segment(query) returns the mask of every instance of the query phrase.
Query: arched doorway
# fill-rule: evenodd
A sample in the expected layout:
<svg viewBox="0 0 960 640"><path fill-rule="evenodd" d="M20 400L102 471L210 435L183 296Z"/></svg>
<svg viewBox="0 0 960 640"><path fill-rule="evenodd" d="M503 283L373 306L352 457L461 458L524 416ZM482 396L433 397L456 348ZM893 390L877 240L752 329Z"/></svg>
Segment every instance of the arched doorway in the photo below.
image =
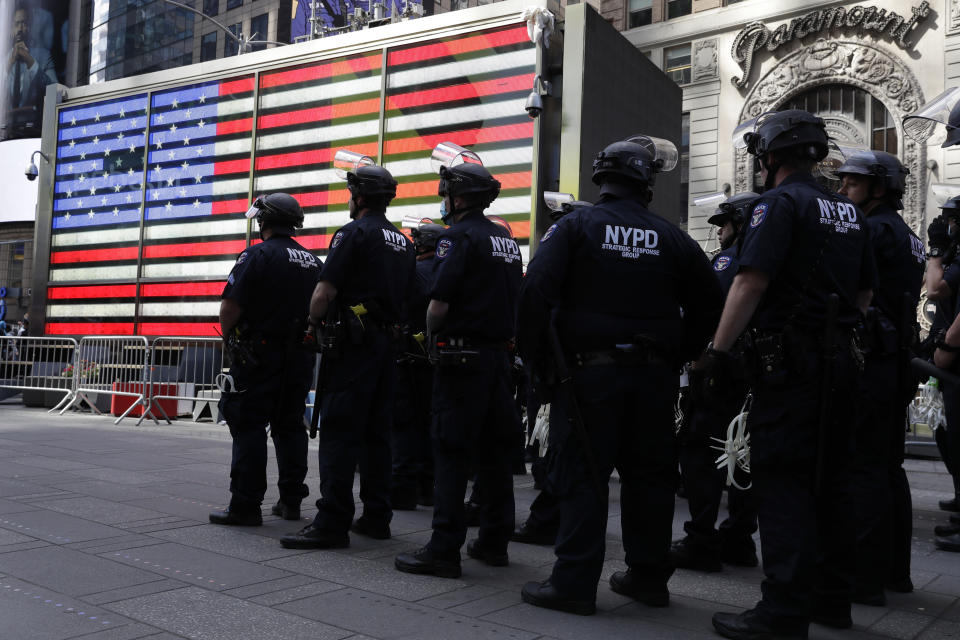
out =
<svg viewBox="0 0 960 640"><path fill-rule="evenodd" d="M905 201L904 218L916 232L924 225L924 206L926 198L926 149L902 134L902 118L923 103L923 95L916 77L897 56L878 45L866 42L820 39L787 55L757 83L747 96L739 119L741 123L768 111L794 107L807 109L825 118L830 135L838 141L868 146L896 153L910 170ZM753 167L745 151L735 152L736 192L749 190L754 183Z"/></svg>

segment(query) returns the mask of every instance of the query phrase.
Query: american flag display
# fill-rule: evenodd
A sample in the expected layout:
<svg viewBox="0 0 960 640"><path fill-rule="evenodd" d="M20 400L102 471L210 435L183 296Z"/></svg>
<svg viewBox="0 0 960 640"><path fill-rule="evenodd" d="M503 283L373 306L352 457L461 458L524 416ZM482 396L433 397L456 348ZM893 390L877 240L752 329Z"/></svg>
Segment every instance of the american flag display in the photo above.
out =
<svg viewBox="0 0 960 640"><path fill-rule="evenodd" d="M187 335L216 336L219 295L237 255L252 241L244 214L252 197L276 191L290 192L302 204L307 218L297 241L319 254L325 253L334 232L349 221L346 184L332 170L336 150L346 147L380 160L399 180L398 196L387 213L396 224L406 215L438 218L437 176L428 159L438 142L451 141L476 151L503 185L500 197L487 212L508 219L518 240L528 243L534 124L524 112L524 102L533 84L537 56L522 24L411 44L320 61L83 105L62 107L59 113L54 211L46 333L51 334Z"/></svg>

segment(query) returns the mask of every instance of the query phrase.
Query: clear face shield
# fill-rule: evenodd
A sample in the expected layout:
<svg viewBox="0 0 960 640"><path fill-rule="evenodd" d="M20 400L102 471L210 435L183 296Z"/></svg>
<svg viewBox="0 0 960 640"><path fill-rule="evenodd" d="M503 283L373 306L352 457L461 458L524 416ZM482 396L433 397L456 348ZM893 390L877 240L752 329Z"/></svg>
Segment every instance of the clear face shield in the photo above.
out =
<svg viewBox="0 0 960 640"><path fill-rule="evenodd" d="M349 174L354 172L362 166L375 166L376 163L368 156L346 149L341 149L336 152L333 163L335 172L338 178L342 180L347 180Z"/></svg>
<svg viewBox="0 0 960 640"><path fill-rule="evenodd" d="M718 214L723 213L719 206L729 198L725 192L717 192L698 197L694 199L691 206L693 210L694 217L709 219ZM720 249L719 240L719 228L709 233L702 247L706 253L712 252Z"/></svg>
<svg viewBox="0 0 960 640"><path fill-rule="evenodd" d="M575 200L573 194L547 191L543 193L543 198L546 205L553 213L565 213L565 207L569 207Z"/></svg>
<svg viewBox="0 0 960 640"><path fill-rule="evenodd" d="M255 218L260 212L262 208L262 198L258 196L250 207L245 214L246 219L250 219Z"/></svg>
<svg viewBox="0 0 960 640"><path fill-rule="evenodd" d="M951 199L960 195L960 185L939 183L930 184L930 191L936 207L940 208Z"/></svg>
<svg viewBox="0 0 960 640"><path fill-rule="evenodd" d="M947 90L923 106L919 110L903 118L903 125L905 134L917 142L923 144L928 142L939 143L945 139L950 115L955 106L960 102L960 87L954 87ZM944 125L944 129L937 128L938 124Z"/></svg>
<svg viewBox="0 0 960 640"><path fill-rule="evenodd" d="M863 154L873 155L871 151L864 147L839 145L831 141L829 147L827 156L822 160L818 162L814 169L814 174L827 180L840 182L842 179L841 170L848 159L856 154L865 155ZM873 163L879 162L875 156L873 156Z"/></svg>
<svg viewBox="0 0 960 640"><path fill-rule="evenodd" d="M401 228L407 228L411 230L418 229L423 225L430 224L436 224L431 218L407 215L402 218L401 224Z"/></svg>
<svg viewBox="0 0 960 640"><path fill-rule="evenodd" d="M643 135L638 135L628 138L626 141L631 143L638 144L653 156L655 164L658 166L657 172L668 172L673 170L677 166L679 158L679 154L675 145L671 142L667 140L651 136Z"/></svg>
<svg viewBox="0 0 960 640"><path fill-rule="evenodd" d="M449 169L460 164L467 163L483 164L479 156L474 152L452 142L441 142L433 150L431 156L431 167L433 171L439 174L442 168Z"/></svg>

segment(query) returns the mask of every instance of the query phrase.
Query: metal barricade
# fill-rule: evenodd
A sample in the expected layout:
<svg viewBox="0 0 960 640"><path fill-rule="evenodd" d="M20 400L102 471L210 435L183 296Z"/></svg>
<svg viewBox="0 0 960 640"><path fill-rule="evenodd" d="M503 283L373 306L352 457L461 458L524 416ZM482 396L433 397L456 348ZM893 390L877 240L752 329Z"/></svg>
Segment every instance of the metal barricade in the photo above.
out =
<svg viewBox="0 0 960 640"><path fill-rule="evenodd" d="M220 338L160 337L152 341L149 371L149 410L139 419L138 426L148 414L156 420L157 413L170 424L172 416L191 415L196 422L205 409L210 409L213 420L217 420L217 404L220 393L217 386L217 378L223 371L223 358Z"/></svg>
<svg viewBox="0 0 960 640"><path fill-rule="evenodd" d="M61 410L60 414L84 401L94 411L99 414L108 413L119 414L115 424L137 409L145 414L149 413L147 381L147 366L149 355L149 346L146 338L141 336L89 336L81 338L77 346L73 370L73 398ZM105 398L110 400L109 407L104 403ZM125 398L132 398L128 406Z"/></svg>
<svg viewBox="0 0 960 640"><path fill-rule="evenodd" d="M73 398L75 359L78 344L76 339L56 337L2 336L0 340L0 388L23 391L24 405L40 407L52 407L51 411L56 410Z"/></svg>

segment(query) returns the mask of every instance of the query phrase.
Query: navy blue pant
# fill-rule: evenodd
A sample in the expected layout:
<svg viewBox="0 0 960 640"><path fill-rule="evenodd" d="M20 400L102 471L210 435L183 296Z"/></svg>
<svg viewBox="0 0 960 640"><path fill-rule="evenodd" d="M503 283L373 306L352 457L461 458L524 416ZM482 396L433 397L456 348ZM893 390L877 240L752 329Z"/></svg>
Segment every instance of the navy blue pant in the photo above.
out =
<svg viewBox="0 0 960 640"><path fill-rule="evenodd" d="M392 436L392 482L394 491L415 496L432 493L433 484L433 463L430 433L432 385L433 381L432 368L426 363L405 363L398 366L398 378Z"/></svg>
<svg viewBox="0 0 960 640"><path fill-rule="evenodd" d="M510 388L510 361L506 351L481 349L467 366L437 366L434 377L432 434L435 466L435 505L432 525L433 533L428 546L434 553L447 558L457 558L466 536L464 500L470 469L476 470L477 482L483 487L480 515L479 541L484 548L496 553L505 551L515 524L513 485L511 466L520 422Z"/></svg>
<svg viewBox="0 0 960 640"><path fill-rule="evenodd" d="M597 366L578 369L573 373L576 396L598 469L602 496L598 494L583 456L582 443L570 422L570 406L562 393L557 393L551 406L549 486L560 503L561 520L555 548L557 558L550 581L560 593L570 598L591 600L595 598L604 558L608 510L608 484L613 468L619 471L622 533L626 564L640 579L665 583L673 571L669 558L677 476L677 452L674 422L674 404L678 391L678 373L669 366L648 364L636 366Z"/></svg>
<svg viewBox="0 0 960 640"><path fill-rule="evenodd" d="M788 624L806 624L814 611L835 616L849 615L855 559L855 526L850 473L853 456L853 433L856 420L860 377L847 351L841 349L830 399L822 493L816 494L817 445L820 432L822 362L818 354L809 350L797 354L790 374L775 383L761 382L754 386L754 398L749 425L751 437L751 469L758 505L760 538L765 578L757 610L764 616Z"/></svg>
<svg viewBox="0 0 960 640"><path fill-rule="evenodd" d="M227 421L233 441L230 490L232 495L231 506L252 507L261 505L267 487L266 476L267 454L266 429L268 423L275 448L279 475L278 486L281 501L296 506L310 493L304 482L307 471L307 435L304 423L305 402L311 379L314 356L299 351L278 349L262 355L259 367L248 367L236 364L229 369L237 392L223 393L219 405L221 413Z"/></svg>
<svg viewBox="0 0 960 640"><path fill-rule="evenodd" d="M330 359L325 366L319 427L319 466L321 497L317 502L318 512L313 523L315 527L337 534L346 533L351 525L355 509L353 493L354 473L359 464L360 476L360 498L364 506L363 517L374 526L387 525L392 518L389 495L391 467L390 436L396 377L395 351L387 334L368 330L362 345L347 344L339 357Z"/></svg>

